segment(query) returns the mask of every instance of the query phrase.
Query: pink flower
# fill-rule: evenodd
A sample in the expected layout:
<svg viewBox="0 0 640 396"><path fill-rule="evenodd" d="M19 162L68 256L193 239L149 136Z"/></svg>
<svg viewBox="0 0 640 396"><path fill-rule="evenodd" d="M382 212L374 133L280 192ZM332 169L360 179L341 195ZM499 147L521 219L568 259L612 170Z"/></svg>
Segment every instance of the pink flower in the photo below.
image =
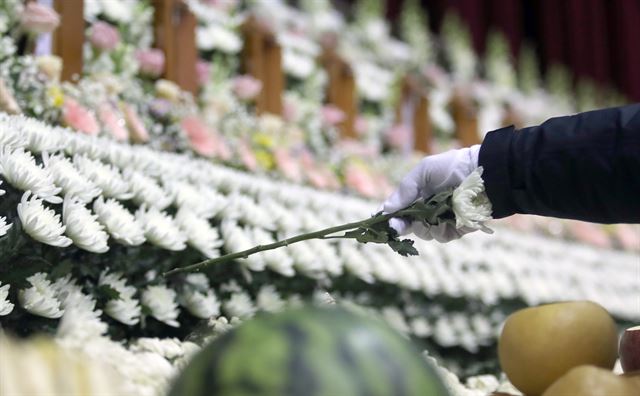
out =
<svg viewBox="0 0 640 396"><path fill-rule="evenodd" d="M136 143L143 143L149 141L149 135L147 130L142 121L139 117L134 107L128 104L123 105L123 110L125 117L126 123L128 127L132 141Z"/></svg>
<svg viewBox="0 0 640 396"><path fill-rule="evenodd" d="M345 184L350 188L362 195L369 198L377 197L378 191L374 182L368 171L361 166L353 164L349 164L345 171Z"/></svg>
<svg viewBox="0 0 640 396"><path fill-rule="evenodd" d="M42 4L35 2L29 2L25 7L20 17L21 26L28 31L35 34L48 33L56 29L60 22L60 18L57 12L51 8Z"/></svg>
<svg viewBox="0 0 640 396"><path fill-rule="evenodd" d="M591 223L575 221L571 223L571 230L574 237L580 241L601 248L611 248L611 241L601 226Z"/></svg>
<svg viewBox="0 0 640 396"><path fill-rule="evenodd" d="M241 142L238 147L238 153L240 157L242 163L246 169L253 172L258 169L258 162L254 153L249 144L245 142Z"/></svg>
<svg viewBox="0 0 640 396"><path fill-rule="evenodd" d="M203 60L199 59L196 64L196 72L199 85L202 86L206 85L209 82L211 74L211 67L210 63Z"/></svg>
<svg viewBox="0 0 640 396"><path fill-rule="evenodd" d="M233 91L239 99L248 101L253 99L261 92L262 88L262 82L253 77L249 75L242 75L234 78L233 81Z"/></svg>
<svg viewBox="0 0 640 396"><path fill-rule="evenodd" d="M62 119L64 124L69 127L85 133L89 135L97 135L100 130L99 125L94 115L87 109L70 97L65 98L62 110Z"/></svg>
<svg viewBox="0 0 640 396"><path fill-rule="evenodd" d="M298 109L296 103L290 100L284 100L283 109L283 117L285 121L290 122L294 122L297 120L298 114Z"/></svg>
<svg viewBox="0 0 640 396"><path fill-rule="evenodd" d="M195 116L187 116L182 120L181 125L186 134L189 139L192 149L200 155L207 157L211 157L215 155L217 151L216 144L216 140L210 130L201 119Z"/></svg>
<svg viewBox="0 0 640 396"><path fill-rule="evenodd" d="M411 130L407 126L400 124L396 124L388 130L385 134L385 138L388 144L392 147L398 149L403 149L411 144L410 140L412 136Z"/></svg>
<svg viewBox="0 0 640 396"><path fill-rule="evenodd" d="M368 127L368 122L366 118L362 116L358 116L355 121L354 125L354 129L356 133L360 136L364 135L367 131Z"/></svg>
<svg viewBox="0 0 640 396"><path fill-rule="evenodd" d="M159 77L163 73L165 65L165 57L163 52L159 49L155 49L151 48L153 49L139 50L136 53L136 58L139 64L140 72L151 77Z"/></svg>
<svg viewBox="0 0 640 396"><path fill-rule="evenodd" d="M21 110L15 99L13 95L6 85L3 79L0 77L0 110L10 114L20 114Z"/></svg>
<svg viewBox="0 0 640 396"><path fill-rule="evenodd" d="M120 41L120 36L118 30L110 24L99 20L98 22L94 23L91 29L89 40L94 47L103 51L111 51L116 48Z"/></svg>
<svg viewBox="0 0 640 396"><path fill-rule="evenodd" d="M619 224L615 226L615 233L621 245L626 249L632 251L638 251L640 248L640 227L627 224Z"/></svg>
<svg viewBox="0 0 640 396"><path fill-rule="evenodd" d="M115 139L119 141L127 141L129 134L125 126L125 119L119 114L117 112L111 104L105 102L100 105L98 112L98 117L105 128L113 137Z"/></svg>
<svg viewBox="0 0 640 396"><path fill-rule="evenodd" d="M302 179L302 174L301 170L300 165L291 155L289 151L285 149L277 148L279 149L275 149L274 154L276 165L282 174L287 178L295 182L300 182Z"/></svg>
<svg viewBox="0 0 640 396"><path fill-rule="evenodd" d="M340 109L334 105L329 104L322 107L321 112L321 118L323 123L328 126L335 126L338 124L343 122L346 118L345 113Z"/></svg>

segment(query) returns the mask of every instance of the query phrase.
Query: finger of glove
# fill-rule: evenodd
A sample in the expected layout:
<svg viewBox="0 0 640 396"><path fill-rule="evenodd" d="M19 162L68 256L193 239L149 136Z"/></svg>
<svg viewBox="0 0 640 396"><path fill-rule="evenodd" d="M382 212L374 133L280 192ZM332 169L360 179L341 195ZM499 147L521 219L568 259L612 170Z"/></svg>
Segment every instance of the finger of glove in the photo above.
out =
<svg viewBox="0 0 640 396"><path fill-rule="evenodd" d="M410 227L409 231L416 235L418 238L429 241L433 239L433 235L432 237L430 230L430 227L421 222L413 222Z"/></svg>
<svg viewBox="0 0 640 396"><path fill-rule="evenodd" d="M411 232L410 225L409 221L399 218L391 218L389 221L389 226L395 230L398 234L399 235L405 235Z"/></svg>
<svg viewBox="0 0 640 396"><path fill-rule="evenodd" d="M446 243L460 238L466 233L462 230L456 229L455 225L447 222L430 227L431 236L437 241L441 243Z"/></svg>
<svg viewBox="0 0 640 396"><path fill-rule="evenodd" d="M429 188L425 184L429 166L428 157L424 159L405 176L399 185L398 189L391 194L383 204L384 211L388 213L397 211L407 207L425 194L425 190Z"/></svg>

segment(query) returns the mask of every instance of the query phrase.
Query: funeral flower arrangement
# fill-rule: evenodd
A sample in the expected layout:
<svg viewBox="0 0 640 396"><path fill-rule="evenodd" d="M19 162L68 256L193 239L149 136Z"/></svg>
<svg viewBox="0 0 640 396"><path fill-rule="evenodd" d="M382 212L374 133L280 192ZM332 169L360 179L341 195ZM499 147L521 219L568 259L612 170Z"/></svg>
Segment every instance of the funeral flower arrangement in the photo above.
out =
<svg viewBox="0 0 640 396"><path fill-rule="evenodd" d="M450 16L440 39L427 35L416 8L407 7L402 18L403 43L392 37L375 1L363 1L351 22L322 0L302 1L300 11L278 1L251 2L248 6L232 1L186 1L197 18L196 40L201 58L197 66L199 89L194 95L161 78L165 65L164 54L153 46L151 24L154 9L149 1L101 0L86 2L85 18L87 25L83 75L72 83L60 81L61 59L50 55L31 56L26 49L59 23L54 13L14 0L0 1L0 211L0 328L20 336L42 331L54 336L57 346L98 360L122 379L123 393L147 395L163 394L172 378L204 342L263 311L273 312L304 303L355 305L380 317L435 357L453 394L474 395L509 389L502 379L492 376L471 377L464 387L457 378L498 372L493 350L501 322L513 309L555 300L588 298L602 304L622 323L638 321L638 312L624 300L637 293L634 228L608 231L597 226L539 219L513 218L508 227L495 223L493 237L478 232L444 246L400 238L386 227L386 217L402 214L432 223L447 221L478 227L491 217L478 173L460 187L397 214L375 214L377 203L405 171L398 162L411 166L411 136L404 125L395 125L392 103L398 96L397 63L429 90L430 112L442 148L451 146L454 126L448 105L455 94L470 98L480 115L481 131L498 127L509 108L528 123L550 116L540 104L553 99L557 112L574 109L562 89L563 70L553 73L553 91L544 90L531 58L516 71L499 36L492 43L485 81L478 78L478 62L461 23ZM283 117L255 113L255 99L263 88L260 81L238 72L243 23L250 14L265 22L284 49L284 69L288 78ZM327 78L319 62L323 41L338 31L347 31L336 51L349 60L356 71L361 113L357 121L358 141L339 141L337 128L346 115L323 101ZM1 347L45 370L40 350L23 345ZM446 69L435 64L441 46L451 66ZM589 234L592 247L571 242ZM1 356L0 371L12 369ZM614 242L632 251L613 250ZM195 264L200 272L186 271ZM580 109L590 103L581 98Z"/></svg>

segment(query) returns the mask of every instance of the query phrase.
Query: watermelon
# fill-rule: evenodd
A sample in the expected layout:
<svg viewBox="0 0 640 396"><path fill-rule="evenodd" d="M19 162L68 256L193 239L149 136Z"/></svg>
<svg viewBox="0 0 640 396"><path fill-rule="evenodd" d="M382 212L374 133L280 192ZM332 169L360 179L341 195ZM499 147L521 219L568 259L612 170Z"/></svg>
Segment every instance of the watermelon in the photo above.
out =
<svg viewBox="0 0 640 396"><path fill-rule="evenodd" d="M448 394L439 377L411 344L378 320L341 308L327 308L307 307L274 314L261 314L220 337L197 354L173 384L169 396L239 396L244 395L303 396L348 396L352 395L437 396Z"/></svg>

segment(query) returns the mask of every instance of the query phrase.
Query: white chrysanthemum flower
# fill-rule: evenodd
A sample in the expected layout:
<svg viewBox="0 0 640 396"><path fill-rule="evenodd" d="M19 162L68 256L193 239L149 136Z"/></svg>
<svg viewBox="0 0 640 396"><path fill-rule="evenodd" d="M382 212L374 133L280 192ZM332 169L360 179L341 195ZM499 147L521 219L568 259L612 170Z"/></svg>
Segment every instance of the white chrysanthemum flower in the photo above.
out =
<svg viewBox="0 0 640 396"><path fill-rule="evenodd" d="M228 197L229 204L224 211L225 218L241 220L243 223L266 229L274 229L275 227L271 216L252 199L244 195L234 194Z"/></svg>
<svg viewBox="0 0 640 396"><path fill-rule="evenodd" d="M103 253L109 250L108 242L109 236L104 230L104 226L97 221L98 216L94 214L79 201L74 197L65 197L63 204L63 222L66 228L66 235L71 238L74 244L82 249L95 253Z"/></svg>
<svg viewBox="0 0 640 396"><path fill-rule="evenodd" d="M409 326L402 312L396 307L389 306L385 307L381 310L381 314L385 321L394 329L399 332L403 334L408 334L410 330Z"/></svg>
<svg viewBox="0 0 640 396"><path fill-rule="evenodd" d="M293 260L293 265L296 270L312 278L318 278L322 276L324 268L322 259L313 249L311 241L303 241L298 243L287 246L284 250Z"/></svg>
<svg viewBox="0 0 640 396"><path fill-rule="evenodd" d="M186 208L182 208L177 213L175 217L175 221L185 233L189 244L191 246L198 250L208 258L214 258L220 256L219 248L223 243L217 228L212 227L208 221Z"/></svg>
<svg viewBox="0 0 640 396"><path fill-rule="evenodd" d="M35 195L51 203L58 203L63 202L61 198L56 195L62 190L55 185L53 178L49 171L41 166L36 164L34 157L28 152L20 148L13 150L9 147L3 147L0 151L0 172L6 181L17 189L24 191L30 190Z"/></svg>
<svg viewBox="0 0 640 396"><path fill-rule="evenodd" d="M254 241L249 238L246 231L240 227L232 220L223 220L221 224L221 230L223 237L226 250L230 252L237 252L249 249L255 246ZM247 258L240 261L246 264L248 268L254 271L263 271L267 263L265 263L262 255L252 255Z"/></svg>
<svg viewBox="0 0 640 396"><path fill-rule="evenodd" d="M3 196L6 192L6 191L0 188L0 196ZM0 185L3 183L1 179L0 181Z"/></svg>
<svg viewBox="0 0 640 396"><path fill-rule="evenodd" d="M144 231L141 225L134 215L124 208L118 201L111 199L105 201L100 196L93 204L94 211L97 215L100 222L104 225L111 236L117 241L125 245L134 246L142 244L145 240Z"/></svg>
<svg viewBox="0 0 640 396"><path fill-rule="evenodd" d="M39 272L26 279L31 284L31 288L21 289L18 293L18 299L23 308L32 314L48 318L59 318L65 313L61 306L61 302L56 297L56 290L47 278L45 273Z"/></svg>
<svg viewBox="0 0 640 396"><path fill-rule="evenodd" d="M168 250L176 251L185 250L187 238L177 225L172 217L161 211L155 208L148 208L142 207L136 212L136 216L143 228L146 239L150 242L158 246Z"/></svg>
<svg viewBox="0 0 640 396"><path fill-rule="evenodd" d="M152 316L158 320L172 327L179 327L180 325L177 319L179 312L178 304L176 302L176 292L164 285L157 285L155 286L149 286L143 291L141 299L142 304L150 310Z"/></svg>
<svg viewBox="0 0 640 396"><path fill-rule="evenodd" d="M177 207L189 209L198 215L208 219L219 213L227 204L226 198L204 187L200 188L188 183L167 179L162 182L165 187L174 198Z"/></svg>
<svg viewBox="0 0 640 396"><path fill-rule="evenodd" d="M481 177L483 168L479 167L473 172L453 191L452 200L452 208L455 214L457 228L466 227L487 230L483 223L492 218L492 206L486 194L484 186L484 182Z"/></svg>
<svg viewBox="0 0 640 396"><path fill-rule="evenodd" d="M212 317L208 322L208 327L211 328L212 332L214 336L219 336L229 331L238 324L240 323L240 319L237 317L233 317L230 322L225 316L221 316L216 318Z"/></svg>
<svg viewBox="0 0 640 396"><path fill-rule="evenodd" d="M366 258L362 254L359 249L353 247L343 243L341 246L341 256L342 256L345 268L352 274L367 283L374 283L375 280L372 274L371 266Z"/></svg>
<svg viewBox="0 0 640 396"><path fill-rule="evenodd" d="M231 317L235 316L241 319L246 319L252 317L256 312L256 307L253 303L250 296L245 292L237 292L233 293L229 299L223 303L223 309L226 314Z"/></svg>
<svg viewBox="0 0 640 396"><path fill-rule="evenodd" d="M15 305L9 301L8 297L10 285L6 285L0 286L0 316L5 316L12 312ZM1 281L0 285L2 285Z"/></svg>
<svg viewBox="0 0 640 396"><path fill-rule="evenodd" d="M182 356L185 352L182 342L176 338L166 338L162 339L156 338L139 338L131 345L130 350L134 352L152 352L164 357L165 358L171 360Z"/></svg>
<svg viewBox="0 0 640 396"><path fill-rule="evenodd" d="M269 268L278 273L284 276L290 277L295 275L295 272L293 268L293 260L290 255L288 255L286 251L279 249L270 250L259 253L259 256L263 257L264 261ZM254 243L258 245L267 245L275 242L274 238L268 232L263 229L255 228L252 231Z"/></svg>
<svg viewBox="0 0 640 396"><path fill-rule="evenodd" d="M120 172L115 166L104 163L98 160L93 160L86 156L76 155L73 159L74 164L81 174L89 179L102 190L102 195L107 198L115 198L121 200L130 199L133 195L130 190L130 184L125 180Z"/></svg>
<svg viewBox="0 0 640 396"><path fill-rule="evenodd" d="M102 311L96 308L96 301L90 296L83 293L81 288L68 276L60 278L54 282L53 286L56 291L56 297L60 300L65 312L58 326L56 337L60 339L73 340L74 343L81 343L102 336L107 330L107 324L101 321L100 318Z"/></svg>
<svg viewBox="0 0 640 396"><path fill-rule="evenodd" d="M7 224L6 219L6 217L0 217L0 237L4 236L12 226L12 224L11 223Z"/></svg>
<svg viewBox="0 0 640 396"><path fill-rule="evenodd" d="M24 119L25 124L24 124L22 129L28 140L27 144L27 148L34 153L53 152L61 149L64 145L60 135L56 130L41 122L33 119Z"/></svg>
<svg viewBox="0 0 640 396"><path fill-rule="evenodd" d="M27 191L23 195L20 202L17 206L18 215L20 219L24 231L34 239L48 245L60 247L66 247L72 244L72 240L63 235L66 228L60 223L60 215L56 214L53 209L47 208L43 205L43 201L35 196L31 196L31 192Z"/></svg>
<svg viewBox="0 0 640 396"><path fill-rule="evenodd" d="M133 194L133 201L139 205L144 205L162 210L169 206L173 201L173 195L164 190L154 179L140 172L125 172L124 175L130 182L131 190Z"/></svg>
<svg viewBox="0 0 640 396"><path fill-rule="evenodd" d="M207 319L213 316L218 316L220 313L220 303L215 294L211 289L207 277L203 274L188 274L185 279L185 284L179 297L179 303L189 311L193 315L203 319Z"/></svg>
<svg viewBox="0 0 640 396"><path fill-rule="evenodd" d="M282 310L286 307L286 302L282 298L273 285L269 285L265 286L262 286L257 295L256 300L256 304L258 308L263 311L272 312L277 312Z"/></svg>
<svg viewBox="0 0 640 396"><path fill-rule="evenodd" d="M105 309L105 313L116 320L127 325L134 325L138 323L141 312L141 308L137 301L133 297L136 291L134 287L126 285L125 281L120 274L114 273L109 273L105 270L100 276L99 281L99 285L105 285L110 287L119 293L119 298L109 300L106 304Z"/></svg>
<svg viewBox="0 0 640 396"><path fill-rule="evenodd" d="M101 190L90 180L81 174L73 165L69 159L61 155L48 156L46 153L43 153L43 160L47 168L53 177L53 179L58 186L60 186L65 196L71 195L76 197L84 203L90 202L101 193Z"/></svg>

